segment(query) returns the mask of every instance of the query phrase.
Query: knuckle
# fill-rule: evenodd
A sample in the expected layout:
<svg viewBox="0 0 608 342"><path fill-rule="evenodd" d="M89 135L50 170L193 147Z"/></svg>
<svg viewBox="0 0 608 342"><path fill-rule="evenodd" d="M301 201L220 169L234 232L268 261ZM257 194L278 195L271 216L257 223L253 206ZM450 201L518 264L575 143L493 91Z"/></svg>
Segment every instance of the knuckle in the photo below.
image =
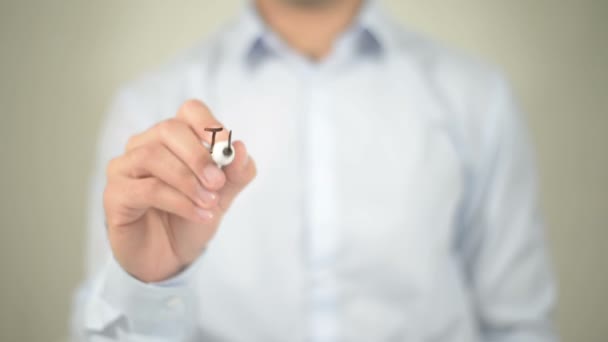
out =
<svg viewBox="0 0 608 342"><path fill-rule="evenodd" d="M134 148L138 145L139 137L139 135L133 135L128 139L125 147L125 151L128 151Z"/></svg>
<svg viewBox="0 0 608 342"><path fill-rule="evenodd" d="M103 198L102 196L104 208L106 208L107 209L113 201L113 188L111 184L109 182L104 189L103 194Z"/></svg>
<svg viewBox="0 0 608 342"><path fill-rule="evenodd" d="M108 183L104 189L103 194L103 206L107 216L112 210L112 209L121 206L125 202L124 195L121 195L120 187L116 186L114 183Z"/></svg>
<svg viewBox="0 0 608 342"><path fill-rule="evenodd" d="M136 149L130 154L133 159L133 163L139 164L155 158L158 154L159 150L158 145L146 145L140 147Z"/></svg>
<svg viewBox="0 0 608 342"><path fill-rule="evenodd" d="M177 123L173 120L171 119L160 122L157 126L157 130L159 135L161 139L166 139L172 136L174 133L176 129Z"/></svg>
<svg viewBox="0 0 608 342"><path fill-rule="evenodd" d="M139 195L145 196L151 198L155 198L159 191L162 187L163 185L161 181L159 179L155 178L149 178L147 179L141 183L141 189L137 189L140 191L136 191L141 194Z"/></svg>
<svg viewBox="0 0 608 342"><path fill-rule="evenodd" d="M142 146L133 150L126 154L126 158L128 158L128 176L134 178L138 178L139 176L140 170L144 169L145 164L151 157L153 153L151 150L150 146Z"/></svg>
<svg viewBox="0 0 608 342"><path fill-rule="evenodd" d="M106 175L107 179L108 178L112 175L116 174L118 169L118 166L120 162L120 157L116 157L114 158L113 158L107 163L105 171Z"/></svg>

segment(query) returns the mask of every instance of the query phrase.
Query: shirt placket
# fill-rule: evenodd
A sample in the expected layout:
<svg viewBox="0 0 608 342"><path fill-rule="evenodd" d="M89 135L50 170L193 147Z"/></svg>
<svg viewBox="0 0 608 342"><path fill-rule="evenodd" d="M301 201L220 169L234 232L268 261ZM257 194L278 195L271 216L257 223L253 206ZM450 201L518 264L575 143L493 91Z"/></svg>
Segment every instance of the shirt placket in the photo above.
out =
<svg viewBox="0 0 608 342"><path fill-rule="evenodd" d="M308 219L305 230L307 245L307 266L309 285L309 304L310 342L336 341L338 333L337 308L337 280L334 272L339 239L336 221L337 203L335 189L335 162L334 119L331 113L331 94L326 82L327 70L322 66L310 66L306 69L308 100L307 111L304 116L303 125L305 141L305 163L306 215Z"/></svg>

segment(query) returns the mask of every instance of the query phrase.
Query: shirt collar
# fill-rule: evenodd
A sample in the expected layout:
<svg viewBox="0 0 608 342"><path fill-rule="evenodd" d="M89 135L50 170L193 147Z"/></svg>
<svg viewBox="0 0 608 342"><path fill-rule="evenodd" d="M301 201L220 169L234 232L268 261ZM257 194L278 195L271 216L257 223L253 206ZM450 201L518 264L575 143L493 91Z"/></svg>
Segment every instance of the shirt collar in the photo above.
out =
<svg viewBox="0 0 608 342"><path fill-rule="evenodd" d="M262 19L257 10L253 1L249 1L244 9L239 23L237 44L240 45L237 52L244 60L247 64L255 65L275 53L276 50L281 48L282 43ZM387 50L389 42L389 32L383 12L375 0L365 0L353 24L348 30L348 34L355 34L356 50L354 51L362 56L369 55L380 55Z"/></svg>

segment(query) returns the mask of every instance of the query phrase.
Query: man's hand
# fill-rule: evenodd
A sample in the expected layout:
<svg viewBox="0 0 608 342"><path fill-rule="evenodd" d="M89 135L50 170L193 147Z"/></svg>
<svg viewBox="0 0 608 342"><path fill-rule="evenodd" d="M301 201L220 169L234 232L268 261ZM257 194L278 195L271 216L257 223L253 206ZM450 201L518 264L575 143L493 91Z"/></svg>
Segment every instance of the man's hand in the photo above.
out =
<svg viewBox="0 0 608 342"><path fill-rule="evenodd" d="M224 214L237 194L255 177L256 169L254 162L250 159L242 142L234 142L236 156L234 161L222 170L214 164L209 152L202 146L202 140L210 142L210 133L203 130L207 127L223 127L200 101L190 100L183 104L176 117L159 123L146 131L130 138L124 154L110 161L107 168L107 183L104 193L104 205L110 243L115 257L126 271L143 282L155 282L164 280L176 274L196 259L215 233ZM217 134L216 140L228 139L225 131Z"/></svg>

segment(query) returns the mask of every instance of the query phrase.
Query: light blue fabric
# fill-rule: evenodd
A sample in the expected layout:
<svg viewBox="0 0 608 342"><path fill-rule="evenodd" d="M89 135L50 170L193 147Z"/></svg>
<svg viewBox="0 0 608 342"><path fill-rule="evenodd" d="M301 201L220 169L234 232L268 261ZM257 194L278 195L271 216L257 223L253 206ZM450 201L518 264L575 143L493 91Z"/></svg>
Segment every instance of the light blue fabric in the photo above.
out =
<svg viewBox="0 0 608 342"><path fill-rule="evenodd" d="M88 252L88 278L76 295L73 324L74 339L93 341L316 341L555 341L551 318L557 294L548 262L539 210L533 158L520 115L505 81L496 70L398 26L372 2L368 2L351 28L338 39L330 56L317 64L296 53L263 24L252 7L218 33L168 65L122 88L109 111L100 138L96 175L92 180ZM101 202L105 163L121 153L128 137L170 116L188 98L202 99L237 138L245 141L258 167L258 178L238 197L215 237L199 260L176 278L160 284L144 284L126 274L112 258L106 239Z"/></svg>

